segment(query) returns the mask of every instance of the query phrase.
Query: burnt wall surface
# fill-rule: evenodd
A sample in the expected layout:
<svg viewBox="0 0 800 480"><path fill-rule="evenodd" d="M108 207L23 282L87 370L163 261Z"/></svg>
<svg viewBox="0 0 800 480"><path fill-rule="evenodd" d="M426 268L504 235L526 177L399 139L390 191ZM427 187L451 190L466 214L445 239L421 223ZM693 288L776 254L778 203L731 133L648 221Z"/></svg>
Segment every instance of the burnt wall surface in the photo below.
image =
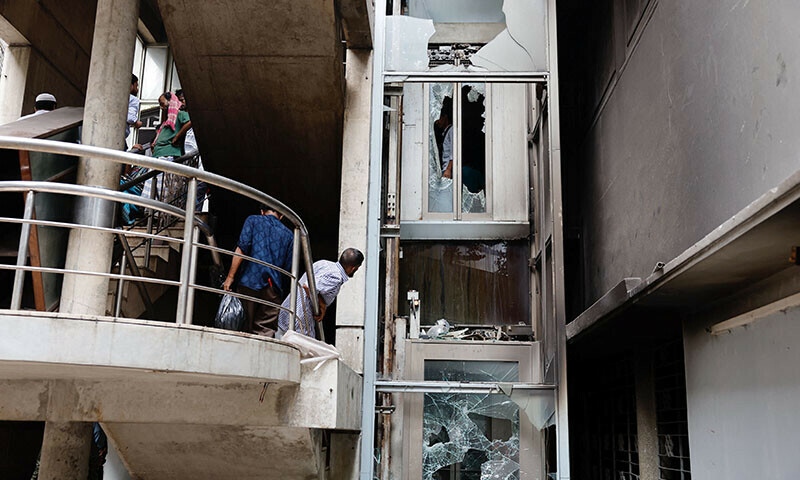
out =
<svg viewBox="0 0 800 480"><path fill-rule="evenodd" d="M581 258L567 274L571 318L625 277L646 277L657 262L669 261L799 168L800 87L800 31L795 26L800 16L800 3L792 0L721 0L716 2L640 0L584 2L569 0L559 3L559 53L561 70L566 217L567 238L580 239L566 255Z"/></svg>

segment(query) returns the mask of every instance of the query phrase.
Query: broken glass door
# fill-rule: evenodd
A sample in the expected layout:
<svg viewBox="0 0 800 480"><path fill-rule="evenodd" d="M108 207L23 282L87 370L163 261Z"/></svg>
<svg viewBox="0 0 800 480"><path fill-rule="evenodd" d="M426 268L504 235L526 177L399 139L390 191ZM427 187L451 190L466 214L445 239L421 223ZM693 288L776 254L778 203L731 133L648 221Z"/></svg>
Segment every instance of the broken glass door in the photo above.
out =
<svg viewBox="0 0 800 480"><path fill-rule="evenodd" d="M424 397L423 415L422 480L472 480L497 479L511 480L519 478L520 462L520 407L504 394L428 393ZM424 364L425 380L464 382L519 382L519 364L515 362L480 361L426 360Z"/></svg>

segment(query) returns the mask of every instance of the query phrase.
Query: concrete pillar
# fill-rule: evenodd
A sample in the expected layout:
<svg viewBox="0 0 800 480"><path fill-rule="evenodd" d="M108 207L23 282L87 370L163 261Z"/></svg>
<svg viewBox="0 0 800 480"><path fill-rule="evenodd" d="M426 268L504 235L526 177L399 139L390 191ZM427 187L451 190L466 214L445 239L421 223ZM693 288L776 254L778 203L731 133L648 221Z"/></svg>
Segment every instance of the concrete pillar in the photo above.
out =
<svg viewBox="0 0 800 480"><path fill-rule="evenodd" d="M52 422L48 421L45 425L44 437L42 446L39 473L39 480L85 480L88 475L89 460L92 437L92 424L79 422Z"/></svg>
<svg viewBox="0 0 800 480"><path fill-rule="evenodd" d="M27 73L31 50L30 45L10 45L6 48L2 68L2 77L0 77L0 125L15 121L21 117Z"/></svg>
<svg viewBox="0 0 800 480"><path fill-rule="evenodd" d="M21 116L31 48L24 36L11 25L4 17L0 15L0 39L7 44L1 70L0 83L0 125L17 120Z"/></svg>
<svg viewBox="0 0 800 480"><path fill-rule="evenodd" d="M359 480L359 467L360 435L356 434L332 432L330 438L331 443L330 466L330 471L329 480Z"/></svg>
<svg viewBox="0 0 800 480"><path fill-rule="evenodd" d="M91 59L88 80L81 142L95 146L119 149L123 146L130 80L139 10L139 0L98 0ZM106 272L110 270L113 237L109 234L83 230L73 230L70 235L66 264L66 268L91 271ZM73 275L65 275L62 289L61 312L103 315L105 311L109 280L105 278ZM81 157L78 168L78 183L115 189L119 184L121 165ZM112 224L114 203L79 198L76 202L76 219L79 223L107 226Z"/></svg>
<svg viewBox="0 0 800 480"><path fill-rule="evenodd" d="M640 476L640 480L659 480L658 446L655 391L652 350L647 350L641 350L636 353L635 372L635 386L637 429Z"/></svg>
<svg viewBox="0 0 800 480"><path fill-rule="evenodd" d="M369 179L370 115L372 64L373 54L371 50L358 50L348 49L346 55L346 86L343 134L343 146L341 208L339 227L339 252L348 247L359 248L366 256L367 230L367 202ZM344 285L337 299L337 326L336 343L343 355L346 363L359 373L363 372L363 336L365 309L366 277L362 271Z"/></svg>

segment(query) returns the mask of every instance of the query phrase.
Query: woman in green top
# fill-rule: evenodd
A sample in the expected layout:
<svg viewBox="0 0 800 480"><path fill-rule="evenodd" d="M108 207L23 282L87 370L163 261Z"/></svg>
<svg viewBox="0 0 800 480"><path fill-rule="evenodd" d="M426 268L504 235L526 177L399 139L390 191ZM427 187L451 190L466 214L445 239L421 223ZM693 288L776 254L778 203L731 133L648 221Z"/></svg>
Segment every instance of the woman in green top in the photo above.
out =
<svg viewBox="0 0 800 480"><path fill-rule="evenodd" d="M182 147L184 135L191 127L191 122L188 113L180 110L181 103L177 96L170 92L166 92L159 97L159 103L161 110L167 114L166 119L159 129L153 144L152 152L154 157L162 158L167 157L176 158L182 156ZM160 197L162 201L171 204L180 199L185 188L185 178L178 175L161 173L154 180L157 189L161 183L161 192Z"/></svg>
<svg viewBox="0 0 800 480"><path fill-rule="evenodd" d="M166 92L159 97L159 103L161 110L167 114L167 117L160 128L153 144L153 156L158 157L179 157L183 154L181 146L185 134L192 126L190 118L187 112L180 110L181 105L180 101L176 95L170 92Z"/></svg>

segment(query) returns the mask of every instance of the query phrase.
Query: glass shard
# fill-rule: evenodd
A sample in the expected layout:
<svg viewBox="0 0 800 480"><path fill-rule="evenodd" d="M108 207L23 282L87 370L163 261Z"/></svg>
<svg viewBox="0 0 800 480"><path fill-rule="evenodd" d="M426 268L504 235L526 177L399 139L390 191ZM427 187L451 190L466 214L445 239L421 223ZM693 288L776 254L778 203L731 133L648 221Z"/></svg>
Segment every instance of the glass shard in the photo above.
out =
<svg viewBox="0 0 800 480"><path fill-rule="evenodd" d="M423 19L404 16L386 16L386 24L385 69L391 71L423 71L428 69L429 62L428 51L428 43L430 38L435 32L433 21L429 19Z"/></svg>
<svg viewBox="0 0 800 480"><path fill-rule="evenodd" d="M492 71L529 71L546 70L545 37L546 39L545 20L546 9L543 0L505 0L503 7L506 21L506 29L472 56L471 61L475 67L479 67Z"/></svg>
<svg viewBox="0 0 800 480"><path fill-rule="evenodd" d="M438 213L453 213L453 164L454 157L453 92L453 84L442 83L430 84L429 105L429 118L430 126L429 130L428 181L428 211Z"/></svg>

